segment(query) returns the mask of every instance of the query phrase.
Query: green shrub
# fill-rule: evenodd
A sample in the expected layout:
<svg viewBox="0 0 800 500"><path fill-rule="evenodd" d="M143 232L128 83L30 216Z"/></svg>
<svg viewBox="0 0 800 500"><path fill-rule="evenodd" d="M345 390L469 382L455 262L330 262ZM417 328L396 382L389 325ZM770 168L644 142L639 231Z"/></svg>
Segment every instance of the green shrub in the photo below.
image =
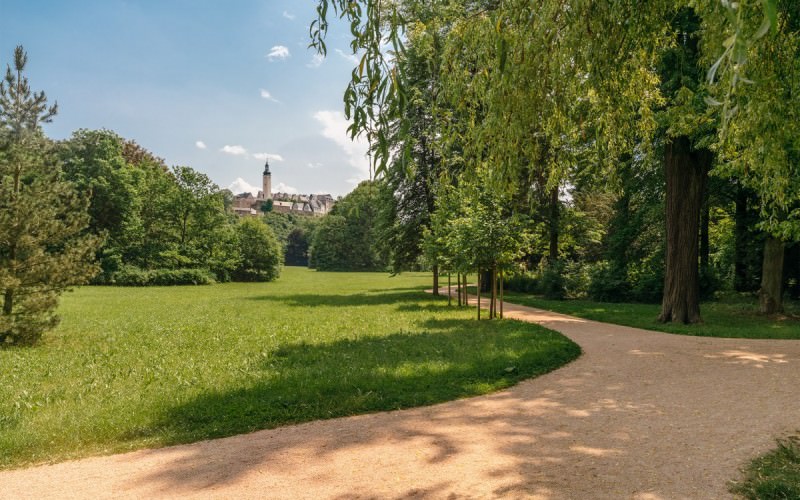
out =
<svg viewBox="0 0 800 500"><path fill-rule="evenodd" d="M564 275L565 267L562 262L556 262L547 266L543 271L541 277L541 291L545 298L556 300L561 300L565 299L567 295L566 284L566 280Z"/></svg>
<svg viewBox="0 0 800 500"><path fill-rule="evenodd" d="M150 271L150 284L158 286L195 285L203 285L210 284L214 282L208 271L200 269L157 269Z"/></svg>
<svg viewBox="0 0 800 500"><path fill-rule="evenodd" d="M504 288L507 290L513 291L521 293L534 294L540 293L540 284L539 279L531 273L518 273L505 278L504 283Z"/></svg>
<svg viewBox="0 0 800 500"><path fill-rule="evenodd" d="M120 286L167 286L190 285L206 285L214 282L208 271L200 269L163 269L145 270L132 266L125 266L113 274L108 284Z"/></svg>
<svg viewBox="0 0 800 500"><path fill-rule="evenodd" d="M593 300L603 302L624 302L631 300L631 286L627 279L626 274L624 270L614 269L606 262L600 262L592 272L588 289L588 295Z"/></svg>
<svg viewBox="0 0 800 500"><path fill-rule="evenodd" d="M279 277L283 262L283 249L269 226L260 220L247 218L241 221L237 226L237 231L240 247L241 261L232 274L234 281L254 282L273 281Z"/></svg>

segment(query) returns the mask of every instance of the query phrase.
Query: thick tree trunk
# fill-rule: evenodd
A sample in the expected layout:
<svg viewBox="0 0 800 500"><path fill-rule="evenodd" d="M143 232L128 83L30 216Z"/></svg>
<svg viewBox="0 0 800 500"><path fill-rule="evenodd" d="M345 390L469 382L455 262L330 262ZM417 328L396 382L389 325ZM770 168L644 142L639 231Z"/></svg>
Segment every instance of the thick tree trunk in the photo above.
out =
<svg viewBox="0 0 800 500"><path fill-rule="evenodd" d="M734 237L734 289L739 292L748 291L748 276L746 243L748 234L747 220L748 202L747 192L740 186L737 189L735 202Z"/></svg>
<svg viewBox="0 0 800 500"><path fill-rule="evenodd" d="M7 316L11 314L13 310L14 292L12 289L7 289L4 294L3 311L3 315Z"/></svg>
<svg viewBox="0 0 800 500"><path fill-rule="evenodd" d="M504 314L504 275L502 269L500 272L500 318L503 319Z"/></svg>
<svg viewBox="0 0 800 500"><path fill-rule="evenodd" d="M549 232L549 263L553 264L558 261L559 224L560 212L559 191L558 187L554 187L550 194Z"/></svg>
<svg viewBox="0 0 800 500"><path fill-rule="evenodd" d="M667 144L665 153L667 242L664 293L659 321L664 322L696 323L701 321L699 300L698 257L699 224L705 185L712 157L709 151L692 151L688 137L680 137Z"/></svg>
<svg viewBox="0 0 800 500"><path fill-rule="evenodd" d="M764 248L761 288L759 292L760 305L758 310L763 314L773 314L782 312L782 292L784 253L784 242L776 238L769 236L766 240Z"/></svg>
<svg viewBox="0 0 800 500"><path fill-rule="evenodd" d="M438 296L439 294L439 269L438 265L434 265L433 268L433 295Z"/></svg>

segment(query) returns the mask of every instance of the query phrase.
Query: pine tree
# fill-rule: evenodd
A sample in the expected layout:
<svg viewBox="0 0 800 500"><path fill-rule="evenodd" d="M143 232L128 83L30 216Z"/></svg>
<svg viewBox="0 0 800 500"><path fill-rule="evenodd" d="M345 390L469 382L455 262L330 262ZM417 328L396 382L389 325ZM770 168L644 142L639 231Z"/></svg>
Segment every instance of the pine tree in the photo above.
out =
<svg viewBox="0 0 800 500"><path fill-rule="evenodd" d="M55 313L59 295L69 286L85 282L98 270L93 261L98 238L84 234L89 221L86 199L78 195L72 185L62 180L60 168L52 152L51 144L43 134L40 125L50 121L57 111L57 105L48 106L44 92L35 93L30 90L27 78L22 76L28 57L22 47L15 48L13 68L9 65L4 79L0 84L0 294L2 305L0 316L0 344L30 344L39 339L42 333L56 325L59 320Z"/></svg>

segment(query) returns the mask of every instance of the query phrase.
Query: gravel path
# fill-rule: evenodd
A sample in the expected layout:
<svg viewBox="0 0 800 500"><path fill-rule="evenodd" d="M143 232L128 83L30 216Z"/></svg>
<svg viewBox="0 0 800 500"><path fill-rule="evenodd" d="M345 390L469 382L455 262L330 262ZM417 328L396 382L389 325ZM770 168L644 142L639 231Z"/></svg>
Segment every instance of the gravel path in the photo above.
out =
<svg viewBox="0 0 800 500"><path fill-rule="evenodd" d="M159 497L333 499L429 498L637 499L728 498L727 483L750 458L774 446L774 439L800 428L800 341L717 339L671 335L593 322L520 306L506 305L506 316L536 322L567 335L583 347L584 355L566 367L499 393L422 408L314 422L188 445L95 458L0 473L0 498L155 498Z"/></svg>

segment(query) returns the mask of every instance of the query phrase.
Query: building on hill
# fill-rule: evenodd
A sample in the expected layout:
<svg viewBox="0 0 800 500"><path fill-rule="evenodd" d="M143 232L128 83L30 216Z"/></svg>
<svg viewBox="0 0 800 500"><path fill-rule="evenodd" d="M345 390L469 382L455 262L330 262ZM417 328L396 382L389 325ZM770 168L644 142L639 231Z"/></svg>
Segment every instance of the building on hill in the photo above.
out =
<svg viewBox="0 0 800 500"><path fill-rule="evenodd" d="M264 211L263 207L271 199L273 211L281 213L292 213L313 216L321 216L326 214L334 207L335 199L329 194L307 194L271 193L271 174L267 159L262 176L262 190L255 196L250 192L234 195L233 211L240 216L256 216Z"/></svg>

